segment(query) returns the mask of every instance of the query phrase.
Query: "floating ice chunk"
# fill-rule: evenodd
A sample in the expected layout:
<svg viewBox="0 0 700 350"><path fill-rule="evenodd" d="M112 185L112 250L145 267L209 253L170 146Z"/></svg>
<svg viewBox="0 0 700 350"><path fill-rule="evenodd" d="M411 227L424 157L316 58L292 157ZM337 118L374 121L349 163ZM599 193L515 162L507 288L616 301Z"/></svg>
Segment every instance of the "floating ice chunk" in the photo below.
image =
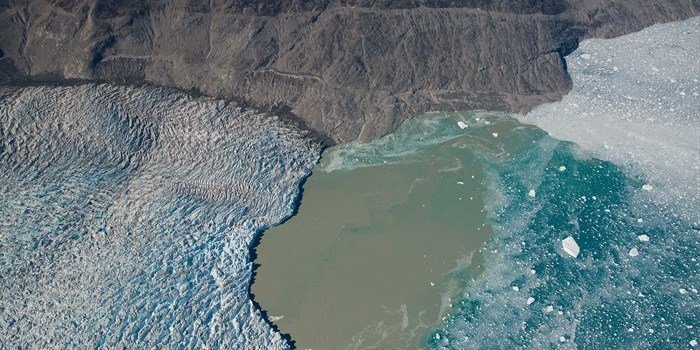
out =
<svg viewBox="0 0 700 350"><path fill-rule="evenodd" d="M566 169L566 167L562 165L563 166L561 166L557 169L561 172L564 172Z"/></svg>
<svg viewBox="0 0 700 350"><path fill-rule="evenodd" d="M430 282L431 287L432 286L435 286L435 283L434 282Z"/></svg>
<svg viewBox="0 0 700 350"><path fill-rule="evenodd" d="M644 184L642 187L643 190L650 191L653 189L653 186L652 186L648 184Z"/></svg>
<svg viewBox="0 0 700 350"><path fill-rule="evenodd" d="M528 193L529 196L534 198L536 195L536 191L533 189L531 189Z"/></svg>
<svg viewBox="0 0 700 350"><path fill-rule="evenodd" d="M631 257L635 257L639 255L639 252L637 248L633 248L629 251L629 254Z"/></svg>
<svg viewBox="0 0 700 350"><path fill-rule="evenodd" d="M458 181L457 184L462 185L464 185L464 182L460 181Z"/></svg>
<svg viewBox="0 0 700 350"><path fill-rule="evenodd" d="M499 134L494 132L493 134L492 132L493 137L498 137L499 135Z"/></svg>
<svg viewBox="0 0 700 350"><path fill-rule="evenodd" d="M587 60L591 59L592 56L589 54L582 54L580 57L583 59Z"/></svg>
<svg viewBox="0 0 700 350"><path fill-rule="evenodd" d="M528 305L532 304L535 300L535 298L533 297L529 297L527 300L527 305Z"/></svg>
<svg viewBox="0 0 700 350"><path fill-rule="evenodd" d="M545 312L549 313L553 311L554 309L552 305L550 305L545 308Z"/></svg>
<svg viewBox="0 0 700 350"><path fill-rule="evenodd" d="M683 288L680 288L679 291L679 293L684 295L687 294L687 290Z"/></svg>
<svg viewBox="0 0 700 350"><path fill-rule="evenodd" d="M517 286L513 286L512 289L517 292L518 290L519 292L519 287Z"/></svg>
<svg viewBox="0 0 700 350"><path fill-rule="evenodd" d="M530 272L533 276L534 275L536 274L536 270L532 269L531 268Z"/></svg>
<svg viewBox="0 0 700 350"><path fill-rule="evenodd" d="M697 340L694 339L689 342L689 343L692 347L696 347L698 344Z"/></svg>
<svg viewBox="0 0 700 350"><path fill-rule="evenodd" d="M460 128L460 129L464 129L468 127L468 125L462 121L458 121L457 123Z"/></svg>
<svg viewBox="0 0 700 350"><path fill-rule="evenodd" d="M639 241L646 242L648 242L650 239L648 235L643 234L638 236Z"/></svg>
<svg viewBox="0 0 700 350"><path fill-rule="evenodd" d="M572 236L568 236L568 237L563 240L562 239L562 244L564 251L568 254L573 257L577 257L580 251L580 249L577 243L573 237Z"/></svg>
<svg viewBox="0 0 700 350"><path fill-rule="evenodd" d="M563 343L564 341L565 343L566 339L564 336L560 336L559 339L559 341Z"/></svg>

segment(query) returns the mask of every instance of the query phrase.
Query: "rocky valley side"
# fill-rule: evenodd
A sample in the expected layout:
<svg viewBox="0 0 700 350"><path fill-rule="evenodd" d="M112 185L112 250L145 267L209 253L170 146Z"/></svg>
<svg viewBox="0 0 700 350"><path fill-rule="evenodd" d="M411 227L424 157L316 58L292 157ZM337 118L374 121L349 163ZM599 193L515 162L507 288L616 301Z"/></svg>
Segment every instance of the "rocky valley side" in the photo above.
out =
<svg viewBox="0 0 700 350"><path fill-rule="evenodd" d="M572 84L563 58L576 48L580 40L589 37L610 37L636 31L653 24L697 16L700 4L697 0L646 0L632 1L598 0L532 0L524 1L494 0L411 0L407 1L339 0L234 1L46 0L0 1L0 84L35 82L62 82L74 79L136 84L145 83L179 88L240 102L265 110L298 117L306 126L336 142L373 139L390 133L404 120L430 110L492 109L524 112L542 103L556 100L568 92Z"/></svg>

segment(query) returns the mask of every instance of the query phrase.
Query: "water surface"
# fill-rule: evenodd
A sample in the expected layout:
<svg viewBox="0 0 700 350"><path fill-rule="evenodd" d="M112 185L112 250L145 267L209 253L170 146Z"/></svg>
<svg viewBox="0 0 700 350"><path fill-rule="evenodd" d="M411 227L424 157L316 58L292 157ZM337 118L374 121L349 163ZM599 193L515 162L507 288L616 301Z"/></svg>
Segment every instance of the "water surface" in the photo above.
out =
<svg viewBox="0 0 700 350"><path fill-rule="evenodd" d="M448 312L458 283L450 276L472 264L471 276L479 264L479 248L490 235L491 229L485 220L483 192L490 180L485 174L479 154L489 154L496 157L510 157L509 147L517 147L522 140L510 137L514 128L526 128L501 114L433 114L407 123L394 134L369 144L349 144L330 149L305 185L302 203L297 215L287 222L266 232L257 250L260 266L252 290L256 300L271 316L282 332L290 333L299 348L332 349L394 348L401 349L421 348L427 335ZM471 126L463 130L457 125L459 121Z"/></svg>

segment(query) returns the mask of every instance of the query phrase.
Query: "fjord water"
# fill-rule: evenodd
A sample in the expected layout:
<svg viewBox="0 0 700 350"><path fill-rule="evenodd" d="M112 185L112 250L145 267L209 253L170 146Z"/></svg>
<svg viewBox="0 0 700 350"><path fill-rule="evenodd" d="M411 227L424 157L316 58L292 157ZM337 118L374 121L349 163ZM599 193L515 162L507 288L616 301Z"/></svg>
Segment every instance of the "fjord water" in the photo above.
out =
<svg viewBox="0 0 700 350"><path fill-rule="evenodd" d="M480 113L456 115L434 115L408 122L392 135L371 143L343 145L329 150L305 185L302 204L297 215L284 224L266 231L257 251L259 267L251 293L284 333L290 333L299 348L328 349L397 348L404 349L421 348L426 335L450 310L451 298L459 285L450 276L456 273L473 275L478 271L479 249L490 235L490 227L486 224L483 194L490 185L480 156L510 158L514 149L522 148L529 132L537 132L535 128L522 126L504 115ZM457 127L457 120L470 126L464 131Z"/></svg>
<svg viewBox="0 0 700 350"><path fill-rule="evenodd" d="M558 141L534 126L524 125L505 115L490 113L432 115L408 122L393 135L368 144L348 144L328 151L307 182L300 210L290 221L265 233L258 248L259 269L251 292L283 332L290 333L300 349L402 349L427 348L450 349L521 347L551 348L608 347L677 348L694 340L700 314L698 303L698 225L656 205L647 179L589 155L574 144ZM576 259L563 252L562 239L572 235L582 250Z"/></svg>

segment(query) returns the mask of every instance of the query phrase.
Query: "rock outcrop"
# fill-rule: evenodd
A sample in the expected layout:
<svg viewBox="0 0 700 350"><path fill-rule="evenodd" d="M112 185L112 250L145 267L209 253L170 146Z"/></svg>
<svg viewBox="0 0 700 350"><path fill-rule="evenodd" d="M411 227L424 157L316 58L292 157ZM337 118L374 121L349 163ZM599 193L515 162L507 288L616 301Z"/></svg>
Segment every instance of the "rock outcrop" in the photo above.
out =
<svg viewBox="0 0 700 350"><path fill-rule="evenodd" d="M539 104L558 99L572 87L563 57L572 51L582 38L618 36L657 23L695 16L700 8L699 0L410 0L406 1L370 0L247 0L176 1L106 0L25 0L0 3L0 83L74 79L132 83L149 83L196 91L249 104L278 113L287 112L300 118L307 126L337 142L378 138L394 130L402 121L430 110L492 109L524 112Z"/></svg>

